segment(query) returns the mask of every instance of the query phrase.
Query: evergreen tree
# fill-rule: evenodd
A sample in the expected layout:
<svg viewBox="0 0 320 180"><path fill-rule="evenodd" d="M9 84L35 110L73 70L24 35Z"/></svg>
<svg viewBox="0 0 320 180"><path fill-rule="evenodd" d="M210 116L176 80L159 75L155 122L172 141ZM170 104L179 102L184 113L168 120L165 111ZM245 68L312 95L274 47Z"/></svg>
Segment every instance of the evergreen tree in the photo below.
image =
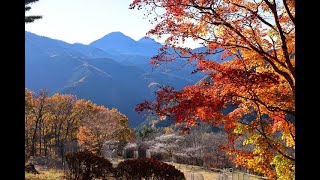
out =
<svg viewBox="0 0 320 180"><path fill-rule="evenodd" d="M43 17L41 16L36 16L32 15L34 16L25 16L25 23L30 23L37 19L41 19ZM25 0L25 12L30 10L31 9L30 4L37 2L39 0Z"/></svg>

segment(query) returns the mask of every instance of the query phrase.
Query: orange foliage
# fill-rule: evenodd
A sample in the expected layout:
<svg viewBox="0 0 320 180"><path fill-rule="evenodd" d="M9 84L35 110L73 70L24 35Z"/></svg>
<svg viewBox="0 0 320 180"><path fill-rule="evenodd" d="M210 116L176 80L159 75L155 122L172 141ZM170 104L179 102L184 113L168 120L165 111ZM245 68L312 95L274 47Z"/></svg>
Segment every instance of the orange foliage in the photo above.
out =
<svg viewBox="0 0 320 180"><path fill-rule="evenodd" d="M57 93L51 96L45 91L41 91L36 94L25 88L25 149L26 159L30 156L40 156L63 157L67 151L74 151L78 149L78 145L80 145L84 148L97 153L100 153L103 142L112 139L123 141L131 141L134 139L133 130L127 126L129 126L128 118L115 109L109 109L102 106L99 106L89 101L83 99L77 100L74 95Z"/></svg>
<svg viewBox="0 0 320 180"><path fill-rule="evenodd" d="M117 109L111 109L111 110L101 106L94 106L91 110L92 114L84 119L82 122L77 136L79 144L85 149L90 151L94 153L101 154L102 152L103 143L108 140L132 141L134 137L133 132L128 126L128 120L125 115L121 114Z"/></svg>
<svg viewBox="0 0 320 180"><path fill-rule="evenodd" d="M152 65L158 65L167 61L172 61L178 57L182 57L190 62L195 62L197 67L196 71L206 72L211 82L204 81L193 86L186 87L181 91L176 91L171 88L164 88L158 92L156 101L138 104L137 111L156 110L160 116L174 114L177 122L186 122L187 126L194 126L197 120L211 121L214 126L223 125L229 136L229 141L224 148L229 153L234 155L233 161L237 164L263 174L272 179L294 179L295 165L295 97L295 2L291 0L275 1L264 0L260 1L226 0L139 0L132 3L130 8L145 9L154 16L155 27L148 34L160 37L164 34L169 34L165 46L160 49L160 53L152 59ZM194 52L187 48L178 47L179 43L188 37L202 41L203 45L207 47L207 51L200 53ZM248 152L240 149L234 144L242 138L244 145L254 145L253 151ZM207 55L214 54L222 51L221 64L208 59ZM230 112L222 113L222 110L232 105L236 107ZM232 60L226 61L227 56ZM174 48L174 53L169 49Z"/></svg>

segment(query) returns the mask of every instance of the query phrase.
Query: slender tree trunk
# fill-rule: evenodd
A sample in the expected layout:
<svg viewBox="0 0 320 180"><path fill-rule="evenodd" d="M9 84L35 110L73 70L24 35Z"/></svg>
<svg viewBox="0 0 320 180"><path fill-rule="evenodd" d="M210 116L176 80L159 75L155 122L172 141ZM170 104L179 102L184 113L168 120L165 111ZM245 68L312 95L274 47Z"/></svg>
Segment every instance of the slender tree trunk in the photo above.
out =
<svg viewBox="0 0 320 180"><path fill-rule="evenodd" d="M32 142L32 147L31 152L32 156L36 156L36 152L37 152L36 148L36 144L38 139L37 137L38 129L42 120L43 115L45 106L45 101L47 97L47 94L44 92L40 92L40 95L39 100L40 100L39 104L40 105L35 108L39 111L33 113L37 114L36 119L35 128L33 133ZM41 135L41 130L40 133ZM40 141L41 143L41 138Z"/></svg>
<svg viewBox="0 0 320 180"><path fill-rule="evenodd" d="M57 152L58 139L57 130L58 126L56 123L54 126L54 144L52 144L52 145L54 152L54 157L56 157L58 153Z"/></svg>
<svg viewBox="0 0 320 180"><path fill-rule="evenodd" d="M62 148L61 147L61 142L62 144L61 140L62 138L61 137L61 133L63 121L61 119L61 121L58 128L57 137L57 144L59 155L61 155Z"/></svg>
<svg viewBox="0 0 320 180"><path fill-rule="evenodd" d="M67 124L66 131L64 139L65 144L67 141L68 143L68 137L71 125L71 124L69 121ZM70 141L71 143L71 139L70 137ZM69 149L65 150L68 151L68 150Z"/></svg>
<svg viewBox="0 0 320 180"><path fill-rule="evenodd" d="M29 156L30 155L30 151L29 146L30 146L29 141L28 131L25 136L25 156Z"/></svg>
<svg viewBox="0 0 320 180"><path fill-rule="evenodd" d="M43 128L43 138L44 152L44 156L47 157L47 139L46 141L47 138L46 137L45 128Z"/></svg>
<svg viewBox="0 0 320 180"><path fill-rule="evenodd" d="M38 124L40 119L38 118L36 121L36 122L33 134L32 141L31 150L31 154L32 156L36 156L36 146L37 136L36 138L37 134Z"/></svg>
<svg viewBox="0 0 320 180"><path fill-rule="evenodd" d="M53 141L52 140L51 134L48 140L49 142L48 142L49 150L49 156L54 157L55 157L54 154L53 150L52 149L53 144L51 143L49 143ZM52 123L50 132L48 133L53 134L54 130L54 124Z"/></svg>
<svg viewBox="0 0 320 180"><path fill-rule="evenodd" d="M39 156L42 156L42 139L43 141L42 136L42 131L43 127L42 129L43 124L41 121L39 124L39 141L40 145L39 149L40 147L39 152Z"/></svg>

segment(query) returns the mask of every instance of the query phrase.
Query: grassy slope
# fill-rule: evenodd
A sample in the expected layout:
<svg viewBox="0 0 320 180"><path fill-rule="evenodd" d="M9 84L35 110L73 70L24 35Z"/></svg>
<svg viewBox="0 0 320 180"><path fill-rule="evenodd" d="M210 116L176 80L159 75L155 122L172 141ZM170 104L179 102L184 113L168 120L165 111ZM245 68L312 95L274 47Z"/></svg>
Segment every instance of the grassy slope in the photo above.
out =
<svg viewBox="0 0 320 180"><path fill-rule="evenodd" d="M63 171L57 170L39 170L39 173L41 174L36 174L26 173L25 176L25 180L66 180L66 177L65 179Z"/></svg>

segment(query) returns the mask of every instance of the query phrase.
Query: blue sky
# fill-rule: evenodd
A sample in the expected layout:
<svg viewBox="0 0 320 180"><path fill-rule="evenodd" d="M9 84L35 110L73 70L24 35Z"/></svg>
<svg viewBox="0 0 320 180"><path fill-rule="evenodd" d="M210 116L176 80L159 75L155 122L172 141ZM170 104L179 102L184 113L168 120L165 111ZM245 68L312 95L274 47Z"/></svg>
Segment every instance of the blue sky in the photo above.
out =
<svg viewBox="0 0 320 180"><path fill-rule="evenodd" d="M119 31L132 38L137 40L144 36L148 30L152 28L155 25L150 24L148 20L144 18L143 13L146 13L142 10L133 10L129 9L129 5L133 0L39 0L39 1L31 5L31 10L26 13L28 15L43 15L42 19L34 21L33 23L29 23L25 25L25 30L44 36L65 41L69 43L74 43L76 42L86 44L98 39L111 32ZM186 46L191 47L195 44L189 41ZM162 40L158 40L157 41L162 42Z"/></svg>
<svg viewBox="0 0 320 180"><path fill-rule="evenodd" d="M29 23L25 25L25 30L40 35L65 41L69 43L79 43L88 44L102 37L111 32L119 31L132 38L138 40L144 36L148 30L154 27L144 16L145 11L143 10L129 9L129 5L133 0L39 0L39 1L31 5L31 10L26 13L26 15L43 15L42 19L34 21L33 23ZM188 40L186 46L193 47L197 47L194 42ZM163 42L163 39L156 41Z"/></svg>
<svg viewBox="0 0 320 180"><path fill-rule="evenodd" d="M43 18L32 23L26 24L25 29L28 31L41 35L63 40L70 43L78 42L87 44L111 32L120 31L134 39L137 40L144 36L148 29L153 27L148 21L147 19L143 19L143 12L141 11L128 9L129 5L132 0L39 0L39 1L31 5L31 9L27 14L34 15L42 15Z"/></svg>

